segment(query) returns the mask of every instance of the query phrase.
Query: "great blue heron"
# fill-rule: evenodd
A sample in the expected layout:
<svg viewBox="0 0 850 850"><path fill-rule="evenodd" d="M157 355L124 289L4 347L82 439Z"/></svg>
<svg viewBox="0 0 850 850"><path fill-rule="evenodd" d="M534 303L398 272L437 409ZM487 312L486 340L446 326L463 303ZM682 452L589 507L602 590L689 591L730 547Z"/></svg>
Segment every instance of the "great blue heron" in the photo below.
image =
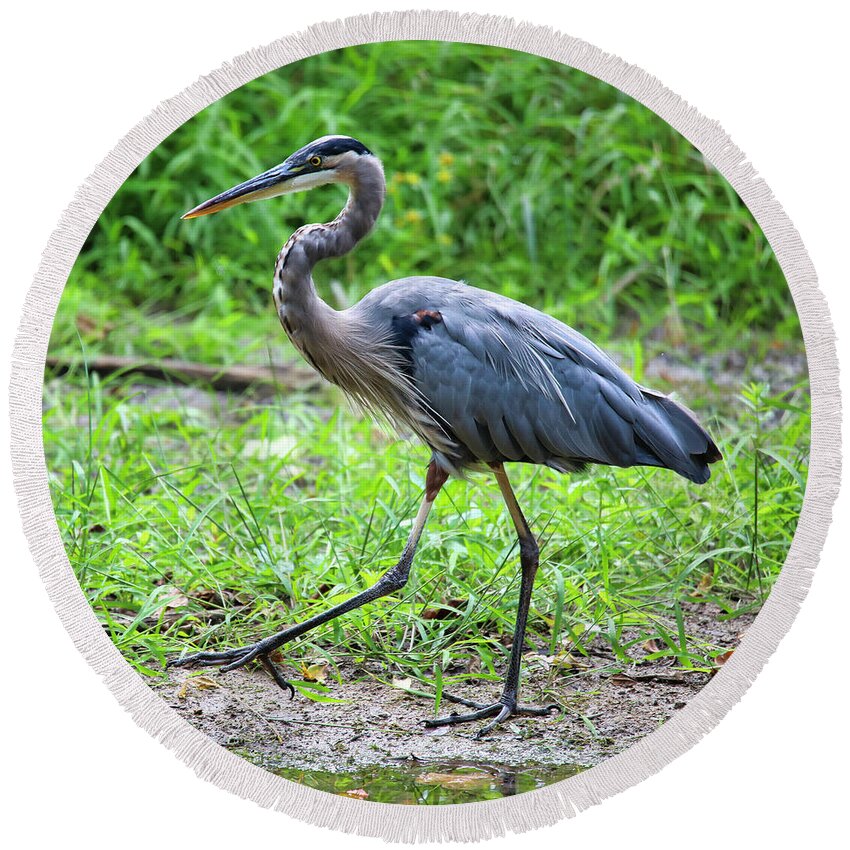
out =
<svg viewBox="0 0 850 850"><path fill-rule="evenodd" d="M418 542L435 498L449 476L474 467L492 469L520 541L521 585L515 630L501 698L490 705L454 698L473 711L425 721L429 727L490 718L479 737L512 715L546 715L551 708L518 706L519 673L532 588L538 565L538 545L519 506L502 464L507 461L542 464L567 473L593 463L624 467L643 465L667 468L700 485L710 478L709 464L722 458L715 444L690 411L664 395L636 384L603 352L575 330L545 314L506 297L439 277L410 277L381 285L348 310L335 311L317 295L311 269L322 259L344 255L371 231L386 197L382 162L360 142L347 136L326 136L306 145L277 166L206 201L182 216L188 220L240 204L339 182L350 188L346 206L331 223L304 225L291 236L277 257L272 292L282 327L304 358L323 376L369 410L418 435L433 452L426 474L424 497L400 559L374 585L326 611L250 645L216 652L206 651L172 660L171 665L221 666L228 671L258 659L281 687L293 691L269 657L271 652L308 631L359 606L401 589L407 581Z"/></svg>

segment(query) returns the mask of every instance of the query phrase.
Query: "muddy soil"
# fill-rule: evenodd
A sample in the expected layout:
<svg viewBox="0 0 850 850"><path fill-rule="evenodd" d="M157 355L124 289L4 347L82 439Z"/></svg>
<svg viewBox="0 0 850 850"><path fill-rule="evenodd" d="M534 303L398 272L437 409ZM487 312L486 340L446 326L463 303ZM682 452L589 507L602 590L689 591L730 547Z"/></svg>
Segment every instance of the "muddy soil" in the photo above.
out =
<svg viewBox="0 0 850 850"><path fill-rule="evenodd" d="M346 702L322 705L297 694L292 701L259 667L228 672L169 670L169 680L155 687L164 700L185 719L219 744L268 769L292 768L341 774L407 762L436 764L590 766L621 751L661 725L698 693L710 678L709 673L683 671L664 661L642 661L650 647L633 650L634 664L623 667L600 640L590 645L590 653L562 666L536 651L525 654L522 687L523 702L548 704L555 698L563 708L548 718L513 718L480 741L473 737L481 723L426 729L421 721L433 715L434 701L392 686L392 673L376 665L344 663L338 669L341 683L328 676L329 696ZM720 647L736 647L753 614L724 621L713 604L694 602L686 606L685 630L696 639ZM491 682L469 682L452 690L455 695L488 703L498 696L498 687ZM443 701L440 714L450 713L455 707ZM423 688L414 681L409 688Z"/></svg>
<svg viewBox="0 0 850 850"><path fill-rule="evenodd" d="M299 694L292 700L258 667L229 672L170 670L166 680L154 686L162 698L185 719L217 743L259 765L323 788L317 774L353 777L351 788L359 788L367 771L398 770L400 765L411 765L417 782L424 770L445 770L449 766L485 770L503 781L515 768L546 767L536 773L536 785L558 780L577 768L589 767L625 749L664 723L707 684L709 673L682 671L662 661L647 662L647 648L633 650L633 664L625 666L613 657L607 644L600 640L589 646L590 652L566 665L554 663L544 654L529 650L523 660L522 701L544 705L557 700L562 709L548 718L514 718L480 741L473 736L481 724L425 729L421 721L433 716L434 701L393 686L393 671L377 663L359 664L344 660L327 680L328 696L342 703L316 703ZM776 350L755 364L746 353L729 350L717 355L681 359L660 354L646 363L645 382L688 398L692 391L718 402L733 399L740 391L744 379L769 381L774 392L791 390L807 374L804 354ZM219 422L240 417L231 395L172 385L149 385L139 382L132 399L155 409L191 408ZM754 614L721 621L718 607L695 601L685 606L685 632L695 640L721 649L735 647ZM452 689L455 695L488 703L499 695L496 683L472 680ZM295 776L291 771L315 771L313 779ZM449 713L456 707L444 701L439 714ZM424 802L407 796L398 802ZM284 666L285 675L293 676L293 670Z"/></svg>

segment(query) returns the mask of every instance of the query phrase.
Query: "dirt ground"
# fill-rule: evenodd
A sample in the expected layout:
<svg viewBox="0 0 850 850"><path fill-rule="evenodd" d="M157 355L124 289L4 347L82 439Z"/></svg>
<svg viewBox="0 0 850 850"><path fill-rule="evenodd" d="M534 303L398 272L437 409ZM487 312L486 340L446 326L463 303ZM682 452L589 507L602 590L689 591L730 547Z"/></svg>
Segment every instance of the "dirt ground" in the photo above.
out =
<svg viewBox="0 0 850 850"><path fill-rule="evenodd" d="M297 693L292 701L259 667L229 672L170 670L169 681L155 687L164 700L186 720L221 745L268 769L289 768L345 773L363 768L396 765L406 760L437 763L458 762L497 765L563 765L590 766L624 749L655 729L689 701L710 679L705 672L683 672L663 662L640 661L647 648L634 651L635 665L620 670L602 640L590 645L590 654L565 667L552 664L547 656L528 651L523 661L522 702L551 702L553 693L563 710L547 718L513 718L480 741L473 737L481 723L426 729L421 721L433 716L434 702L378 680L391 680L391 675L379 666L344 664L339 668L342 683L328 677L329 696L347 701L341 704L318 704ZM719 619L720 610L709 603L688 603L685 623L688 634L721 647L734 648L754 616L748 614L727 622ZM486 702L498 696L498 687L490 682L468 682L452 691L456 695ZM455 707L443 701L440 714L450 713Z"/></svg>
<svg viewBox="0 0 850 850"><path fill-rule="evenodd" d="M401 764L483 766L486 770L547 765L546 783L563 777L563 766L588 767L622 751L665 722L707 684L709 673L683 672L662 661L645 662L646 648L634 650L634 665L623 669L602 640L590 645L590 654L567 665L554 664L544 654L528 650L524 657L521 696L524 703L548 704L555 699L563 710L546 718L514 718L480 741L473 737L481 723L427 730L421 722L433 715L434 701L390 685L394 674L379 664L340 663L340 682L328 677L329 695L343 704L314 703L299 693L292 701L259 666L230 672L170 670L167 681L154 685L161 698L213 741L270 770L292 769L353 776L359 785L363 768L388 770ZM696 365L686 365L673 357L657 356L647 363L645 374L649 386L662 380L686 396L691 384L710 397L727 398L739 392L743 373L753 380L769 380L774 392L790 389L807 372L804 354L772 350L760 363L752 364L744 353L729 350L711 357L696 357ZM711 604L695 602L685 605L685 631L696 641L733 649L754 617L752 613L727 621L719 619L720 610ZM176 386L164 388L139 386L138 402L159 407L181 403L207 410L212 405L222 417L229 396ZM452 690L456 695L483 702L497 698L499 689L493 682L470 681ZM449 713L456 707L444 701L439 714ZM284 675L292 677L292 668L283 666Z"/></svg>

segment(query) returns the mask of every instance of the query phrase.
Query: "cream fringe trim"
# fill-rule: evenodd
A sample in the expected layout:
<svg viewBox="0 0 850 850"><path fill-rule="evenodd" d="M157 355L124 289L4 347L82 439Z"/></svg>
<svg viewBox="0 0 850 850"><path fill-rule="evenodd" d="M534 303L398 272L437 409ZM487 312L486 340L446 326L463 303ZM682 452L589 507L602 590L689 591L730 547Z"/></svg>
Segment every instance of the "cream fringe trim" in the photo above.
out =
<svg viewBox="0 0 850 850"><path fill-rule="evenodd" d="M717 123L706 118L644 71L588 44L552 30L499 17L424 11L367 15L318 25L237 57L161 105L124 137L79 190L51 237L26 301L13 356L11 398L13 471L25 533L53 604L77 647L137 723L171 749L201 777L233 793L314 824L395 841L469 841L553 824L643 780L689 749L740 699L790 626L807 591L825 539L840 479L840 401L834 331L810 261L798 234L765 183ZM736 652L714 679L666 724L624 752L587 771L543 789L495 801L435 807L416 807L369 803L335 796L284 780L223 749L179 717L131 669L102 630L77 583L61 541L50 498L42 445L41 411L43 370L50 330L65 281L88 232L116 190L137 166L164 138L201 109L259 75L292 62L330 50L363 43L417 39L447 40L500 46L543 56L592 74L642 102L690 140L730 182L765 232L786 276L801 319L810 370L813 419L810 474L800 521L784 567L763 609Z"/></svg>

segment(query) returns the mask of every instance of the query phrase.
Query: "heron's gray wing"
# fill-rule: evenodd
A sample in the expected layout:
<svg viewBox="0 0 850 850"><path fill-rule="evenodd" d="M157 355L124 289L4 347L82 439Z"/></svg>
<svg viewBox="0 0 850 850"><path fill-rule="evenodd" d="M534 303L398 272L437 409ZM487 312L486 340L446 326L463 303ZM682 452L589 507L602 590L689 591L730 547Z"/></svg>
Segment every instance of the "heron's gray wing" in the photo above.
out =
<svg viewBox="0 0 850 850"><path fill-rule="evenodd" d="M694 480L707 480L707 465L718 450L690 413L665 397L637 386L608 356L579 333L551 317L508 298L443 279L411 278L377 289L360 304L374 298L369 312L379 314L396 329L399 346L406 347L415 383L434 413L448 426L473 459L486 462L516 460L547 464L560 469L571 469L588 462L625 466L640 464L666 466Z"/></svg>
<svg viewBox="0 0 850 850"><path fill-rule="evenodd" d="M622 414L629 398L618 387L608 388L606 378L593 368L593 364L564 354L546 341L537 340L512 323L501 323L493 314L483 317L444 303L440 312L442 321L420 331L411 342L415 381L433 409L446 421L456 436L477 460L488 462L508 460L548 464L565 470L590 462L629 465L637 460L631 424Z"/></svg>

